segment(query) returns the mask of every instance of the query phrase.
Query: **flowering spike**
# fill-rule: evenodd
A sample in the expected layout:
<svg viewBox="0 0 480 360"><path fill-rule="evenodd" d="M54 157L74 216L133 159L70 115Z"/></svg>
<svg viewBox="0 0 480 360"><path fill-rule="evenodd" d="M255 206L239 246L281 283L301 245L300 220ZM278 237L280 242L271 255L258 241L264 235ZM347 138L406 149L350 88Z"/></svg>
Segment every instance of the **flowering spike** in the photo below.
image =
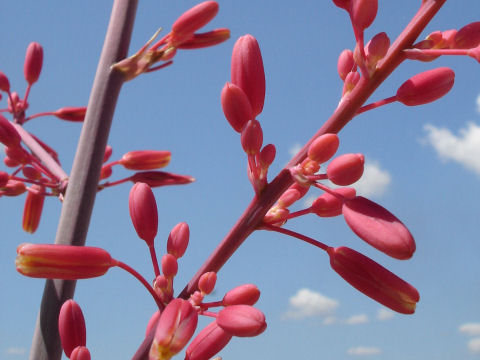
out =
<svg viewBox="0 0 480 360"><path fill-rule="evenodd" d="M21 138L14 126L4 117L0 113L0 142L4 144L5 146L10 147L18 147L20 144Z"/></svg>
<svg viewBox="0 0 480 360"><path fill-rule="evenodd" d="M223 306L238 305L242 304L245 305L254 305L258 300L260 296L260 292L258 288L253 284L244 284L233 289L227 292L223 298L222 303Z"/></svg>
<svg viewBox="0 0 480 360"><path fill-rule="evenodd" d="M230 30L226 28L220 28L208 32L202 33L196 33L186 40L180 43L177 47L179 49L196 49L208 47L216 45L221 43L225 41L230 38Z"/></svg>
<svg viewBox="0 0 480 360"><path fill-rule="evenodd" d="M337 64L337 70L339 75L342 80L345 80L347 74L356 69L356 65L353 56L353 52L349 49L344 49L339 56Z"/></svg>
<svg viewBox="0 0 480 360"><path fill-rule="evenodd" d="M219 311L216 320L217 325L227 332L234 336L243 337L252 337L261 334L267 327L264 314L260 310L248 305L230 305Z"/></svg>
<svg viewBox="0 0 480 360"><path fill-rule="evenodd" d="M53 115L60 119L69 121L80 122L84 121L85 116L86 112L86 107L64 107L57 110L53 113Z"/></svg>
<svg viewBox="0 0 480 360"><path fill-rule="evenodd" d="M364 156L361 154L345 154L340 156L339 156L332 160L327 167L327 173L328 179L334 183L334 184L344 186L352 184L360 179L363 173L364 169Z"/></svg>
<svg viewBox="0 0 480 360"><path fill-rule="evenodd" d="M416 248L414 239L408 229L402 222L386 209L372 201L358 195L355 199L347 200L344 204L342 210L343 215L349 227L362 239L377 249L392 257L403 260L408 259L412 256Z"/></svg>
<svg viewBox="0 0 480 360"><path fill-rule="evenodd" d="M30 233L34 233L38 227L40 221L43 208L44 200L45 196L44 191L44 187L39 185L34 184L30 188L26 197L24 208L22 224L23 230Z"/></svg>
<svg viewBox="0 0 480 360"><path fill-rule="evenodd" d="M70 360L90 360L91 358L91 356L89 350L84 346L77 346L72 352L70 358Z"/></svg>
<svg viewBox="0 0 480 360"><path fill-rule="evenodd" d="M423 72L414 76L401 85L398 89L396 95L398 101L408 106L413 106L426 104L434 101L442 97L450 91L454 84L455 73L450 68L444 67L438 68Z"/></svg>
<svg viewBox="0 0 480 360"><path fill-rule="evenodd" d="M353 199L356 195L356 189L348 187L342 187L344 188L333 189L332 192L339 195L337 196L333 195L327 192L318 197L312 204L311 208L311 212L321 217L334 217L342 214L342 207L344 203L345 199Z"/></svg>
<svg viewBox="0 0 480 360"><path fill-rule="evenodd" d="M162 271L165 277L174 277L177 273L178 269L178 265L177 260L173 255L169 254L165 254L162 258L161 263Z"/></svg>
<svg viewBox="0 0 480 360"><path fill-rule="evenodd" d="M117 262L105 250L95 247L46 244L31 244L25 243L17 246L17 256L15 262L17 271L23 275L36 278L41 278L71 280L90 278L101 276L107 272L110 267L116 266Z"/></svg>
<svg viewBox="0 0 480 360"><path fill-rule="evenodd" d="M31 85L37 81L40 75L42 67L43 61L43 48L39 43L33 42L29 44L27 49L26 54L24 65L24 75L26 80L29 85Z"/></svg>
<svg viewBox="0 0 480 360"><path fill-rule="evenodd" d="M170 162L171 156L170 151L142 150L144 151L132 151L127 153L123 155L119 162L122 165L127 169L134 170L149 170L161 168L165 167Z"/></svg>
<svg viewBox="0 0 480 360"><path fill-rule="evenodd" d="M308 152L308 157L312 160L320 164L321 164L327 161L335 154L338 149L339 145L339 139L337 135L328 133L320 136L313 141L309 147Z"/></svg>
<svg viewBox="0 0 480 360"><path fill-rule="evenodd" d="M219 6L215 1L205 1L193 7L185 12L176 20L172 26L172 31L175 37L182 38L186 38L205 25L213 19L218 12Z"/></svg>
<svg viewBox="0 0 480 360"><path fill-rule="evenodd" d="M247 155L253 155L258 154L260 150L263 142L263 132L260 123L256 120L249 120L242 130L241 137L241 142L243 149Z"/></svg>
<svg viewBox="0 0 480 360"><path fill-rule="evenodd" d="M74 300L70 299L64 302L60 310L58 322L58 328L62 347L67 357L70 358L72 351L79 346L86 346L86 329L84 317L80 307Z"/></svg>
<svg viewBox="0 0 480 360"><path fill-rule="evenodd" d="M405 314L411 314L415 312L416 305L420 297L418 291L412 286L382 266L371 259L347 247L339 247L337 248L329 248L328 252L332 269L334 270L351 285L361 292L385 306L397 312Z"/></svg>
<svg viewBox="0 0 480 360"><path fill-rule="evenodd" d="M456 32L454 37L454 41L455 48L462 49L468 49L477 47L480 43L480 22L476 21L478 22L473 22L465 26Z"/></svg>
<svg viewBox="0 0 480 360"><path fill-rule="evenodd" d="M147 171L136 173L130 177L130 181L136 183L141 182L145 183L151 187L157 187L171 185L177 185L188 184L196 180L192 176L181 175L160 171Z"/></svg>
<svg viewBox="0 0 480 360"><path fill-rule="evenodd" d="M202 274L202 275L199 280L198 285L199 290L205 294L210 294L214 289L216 282L217 276L215 272L209 272Z"/></svg>
<svg viewBox="0 0 480 360"><path fill-rule="evenodd" d="M10 85L8 77L1 71L0 72L0 90L9 93L10 91Z"/></svg>
<svg viewBox="0 0 480 360"><path fill-rule="evenodd" d="M193 340L186 350L185 360L203 360L210 359L225 347L233 336L217 325L216 320L205 327Z"/></svg>
<svg viewBox="0 0 480 360"><path fill-rule="evenodd" d="M158 230L158 215L157 206L154 195L150 187L144 183L136 183L131 189L129 197L129 211L132 222L139 237L145 241L149 247L153 247L154 239Z"/></svg>
<svg viewBox="0 0 480 360"><path fill-rule="evenodd" d="M250 101L252 108L254 117L261 113L264 105L265 91L265 77L262 57L257 40L251 35L247 34L238 39L233 48L231 64L231 81L242 89L245 93Z"/></svg>
<svg viewBox="0 0 480 360"><path fill-rule="evenodd" d="M247 96L241 88L234 84L227 82L223 88L221 94L221 104L226 118L234 130L240 133L247 122L254 119L251 105Z"/></svg>
<svg viewBox="0 0 480 360"><path fill-rule="evenodd" d="M181 258L184 254L188 246L189 238L189 227L187 223L181 222L174 227L171 231L168 238L167 243L167 252L177 258Z"/></svg>
<svg viewBox="0 0 480 360"><path fill-rule="evenodd" d="M178 298L171 301L166 307L162 313L159 320L152 345L150 349L149 360L165 360L169 359L183 349L193 335L197 326L198 316L196 311L188 301Z"/></svg>

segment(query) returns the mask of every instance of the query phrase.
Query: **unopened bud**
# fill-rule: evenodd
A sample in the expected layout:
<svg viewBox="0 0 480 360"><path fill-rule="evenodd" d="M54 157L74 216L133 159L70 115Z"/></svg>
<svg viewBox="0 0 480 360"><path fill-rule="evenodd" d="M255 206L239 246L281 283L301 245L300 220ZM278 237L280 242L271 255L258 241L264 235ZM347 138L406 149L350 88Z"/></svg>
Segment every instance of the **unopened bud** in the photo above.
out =
<svg viewBox="0 0 480 360"><path fill-rule="evenodd" d="M160 171L146 171L136 173L129 178L133 183L141 182L145 183L151 187L156 187L172 185L177 185L188 184L196 180L192 176L181 175Z"/></svg>
<svg viewBox="0 0 480 360"><path fill-rule="evenodd" d="M24 75L27 82L30 85L36 82L40 75L42 67L43 61L43 48L39 43L33 42L29 44L27 49L26 54L24 65Z"/></svg>
<svg viewBox="0 0 480 360"><path fill-rule="evenodd" d="M364 156L361 154L345 154L335 158L331 161L327 167L327 173L328 179L337 185L344 186L350 185L359 180L363 173L364 169Z"/></svg>
<svg viewBox="0 0 480 360"><path fill-rule="evenodd" d="M244 92L240 87L234 84L227 82L223 88L221 94L221 104L226 118L234 130L240 133L247 122L254 119L251 105L246 94Z"/></svg>
<svg viewBox="0 0 480 360"><path fill-rule="evenodd" d="M0 188L1 188L5 187L8 182L9 178L9 174L7 172L1 171L0 172Z"/></svg>
<svg viewBox="0 0 480 360"><path fill-rule="evenodd" d="M259 161L261 166L265 168L270 166L273 162L275 158L276 153L276 149L274 145L272 144L266 144L262 149L259 154Z"/></svg>
<svg viewBox="0 0 480 360"><path fill-rule="evenodd" d="M84 317L80 307L74 300L70 299L63 303L59 313L58 326L61 343L63 349L67 357L70 358L72 351L79 346L86 346L86 329Z"/></svg>
<svg viewBox="0 0 480 360"><path fill-rule="evenodd" d="M108 161L111 156L113 152L113 148L109 145L107 145L105 149L104 156L102 162L104 163Z"/></svg>
<svg viewBox="0 0 480 360"><path fill-rule="evenodd" d="M91 356L89 351L87 347L83 346L77 346L72 352L70 358L70 360L91 360Z"/></svg>
<svg viewBox="0 0 480 360"><path fill-rule="evenodd" d="M260 310L248 305L230 305L219 311L216 320L217 325L227 332L234 336L243 337L251 337L259 335L266 329L267 325L265 320L265 316Z"/></svg>
<svg viewBox="0 0 480 360"><path fill-rule="evenodd" d="M265 76L262 57L257 40L251 35L247 34L238 39L233 48L231 64L231 82L238 86L244 91L248 98L252 107L254 117L261 113L264 105L265 91Z"/></svg>
<svg viewBox="0 0 480 360"><path fill-rule="evenodd" d="M378 0L352 0L351 15L352 22L355 27L361 30L368 28L373 22L376 16L378 8Z"/></svg>
<svg viewBox="0 0 480 360"><path fill-rule="evenodd" d="M1 195L8 196L17 196L22 194L26 191L27 191L25 184L23 182L16 180L8 180L4 187L1 190Z"/></svg>
<svg viewBox="0 0 480 360"><path fill-rule="evenodd" d="M30 233L34 233L38 227L41 217L43 209L45 195L43 186L33 184L30 188L26 197L23 214L22 226L23 230Z"/></svg>
<svg viewBox="0 0 480 360"><path fill-rule="evenodd" d="M293 189L289 188L284 192L278 200L278 205L283 208L287 208L300 199L301 195L300 193L297 189Z"/></svg>
<svg viewBox="0 0 480 360"><path fill-rule="evenodd" d="M354 198L356 194L356 189L348 187L342 187L344 188L333 189L332 192L339 195L336 196L326 192L313 201L311 208L311 212L321 217L333 217L338 216L342 214L342 207L345 200Z"/></svg>
<svg viewBox="0 0 480 360"><path fill-rule="evenodd" d="M321 164L327 161L335 154L338 149L339 145L339 139L337 135L328 133L330 134L324 134L320 136L313 141L309 147L308 152L308 158L320 164Z"/></svg>
<svg viewBox="0 0 480 360"><path fill-rule="evenodd" d="M154 195L150 187L144 183L136 183L131 189L129 197L129 210L131 219L138 236L146 242L149 247L153 246L154 240L158 230L158 215L157 206Z"/></svg>
<svg viewBox="0 0 480 360"><path fill-rule="evenodd" d="M8 77L1 71L0 72L0 90L9 93L10 91L10 85Z"/></svg>
<svg viewBox="0 0 480 360"><path fill-rule="evenodd" d="M103 180L109 178L112 174L113 173L112 166L104 166L101 168L100 179L101 180Z"/></svg>
<svg viewBox="0 0 480 360"><path fill-rule="evenodd" d="M352 72L348 73L345 79L344 84L342 95L343 96L353 90L360 79L360 74L356 71L350 71Z"/></svg>
<svg viewBox="0 0 480 360"><path fill-rule="evenodd" d="M468 49L477 47L480 43L480 22L476 21L478 22L473 22L467 25L462 28L455 34L454 41L455 47L459 49Z"/></svg>
<svg viewBox="0 0 480 360"><path fill-rule="evenodd" d="M245 305L254 305L258 300L260 296L260 290L253 284L244 284L233 289L227 292L223 298L222 302L223 306L238 305L242 304Z"/></svg>
<svg viewBox="0 0 480 360"><path fill-rule="evenodd" d="M388 51L390 44L390 40L385 31L377 34L369 41L365 47L365 52L367 64L370 69L374 70L378 61L384 58Z"/></svg>
<svg viewBox="0 0 480 360"><path fill-rule="evenodd" d="M434 101L442 97L450 91L454 84L455 73L449 68L445 67L441 67L435 69L423 72L414 76L401 85L398 89L396 95L398 101L408 106L413 106L426 104Z"/></svg>
<svg viewBox="0 0 480 360"><path fill-rule="evenodd" d="M353 53L350 49L346 49L341 52L341 53L338 59L337 66L337 70L339 75L342 80L346 80L345 79L348 73L355 70L356 65L353 57Z"/></svg>
<svg viewBox="0 0 480 360"><path fill-rule="evenodd" d="M122 165L127 169L134 170L149 170L161 168L165 167L170 161L171 157L171 153L167 151L143 150L145 151L132 151L127 153L123 155L119 162Z"/></svg>
<svg viewBox="0 0 480 360"><path fill-rule="evenodd" d="M6 156L18 164L27 164L31 162L31 156L23 147L19 146L14 146L16 147L7 147L5 148L5 152Z"/></svg>
<svg viewBox="0 0 480 360"><path fill-rule="evenodd" d="M196 49L208 47L216 45L221 43L225 41L230 38L230 30L226 28L220 28L208 32L202 33L196 33L186 40L180 43L177 47L179 49Z"/></svg>
<svg viewBox="0 0 480 360"><path fill-rule="evenodd" d="M214 18L217 13L219 8L218 4L214 1L205 1L193 7L185 12L176 20L172 26L172 30L175 34L175 36L182 37L186 37L192 34L197 30L204 26Z"/></svg>
<svg viewBox="0 0 480 360"><path fill-rule="evenodd" d="M171 254L177 258L181 258L184 254L188 246L189 238L189 228L187 223L183 222L176 225L171 231L168 238L167 243L167 253Z"/></svg>
<svg viewBox="0 0 480 360"><path fill-rule="evenodd" d="M209 272L202 274L198 282L198 289L205 294L210 294L214 289L216 282L217 276L215 272Z"/></svg>
<svg viewBox="0 0 480 360"><path fill-rule="evenodd" d="M4 144L5 146L10 147L18 147L20 143L21 139L21 138L14 126L4 117L0 114L0 142Z"/></svg>
<svg viewBox="0 0 480 360"><path fill-rule="evenodd" d="M186 353L185 360L201 360L210 359L225 347L233 336L217 325L216 320L208 325L198 334L187 348Z"/></svg>
<svg viewBox="0 0 480 360"><path fill-rule="evenodd" d="M38 180L42 178L42 173L38 170L35 168L31 166L25 166L22 168L22 172L24 176L24 177L30 180Z"/></svg>
<svg viewBox="0 0 480 360"><path fill-rule="evenodd" d="M253 155L257 154L260 150L263 142L263 132L260 123L256 120L249 120L242 130L241 137L241 142L243 149L247 155Z"/></svg>
<svg viewBox="0 0 480 360"><path fill-rule="evenodd" d="M177 273L178 269L178 265L177 260L173 255L169 254L166 254L162 256L162 257L161 263L162 271L165 277L174 277Z"/></svg>
<svg viewBox="0 0 480 360"><path fill-rule="evenodd" d="M60 119L66 120L69 121L80 122L84 121L86 111L86 107L64 107L57 110L53 113L53 115Z"/></svg>

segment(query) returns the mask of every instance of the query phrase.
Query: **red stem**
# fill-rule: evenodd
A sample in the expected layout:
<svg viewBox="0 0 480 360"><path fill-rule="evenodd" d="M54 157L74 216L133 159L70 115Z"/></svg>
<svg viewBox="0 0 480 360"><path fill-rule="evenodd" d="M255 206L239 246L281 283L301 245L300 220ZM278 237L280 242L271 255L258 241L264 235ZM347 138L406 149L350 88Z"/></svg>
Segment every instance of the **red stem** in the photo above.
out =
<svg viewBox="0 0 480 360"><path fill-rule="evenodd" d="M396 101L397 99L396 95L391 97L387 98L361 107L362 108L359 108L356 114L357 115L369 110L388 104Z"/></svg>
<svg viewBox="0 0 480 360"><path fill-rule="evenodd" d="M299 233L280 227L272 225L265 224L260 227L260 229L273 231L287 235L299 239L317 247L325 251L327 251L330 247L314 239Z"/></svg>

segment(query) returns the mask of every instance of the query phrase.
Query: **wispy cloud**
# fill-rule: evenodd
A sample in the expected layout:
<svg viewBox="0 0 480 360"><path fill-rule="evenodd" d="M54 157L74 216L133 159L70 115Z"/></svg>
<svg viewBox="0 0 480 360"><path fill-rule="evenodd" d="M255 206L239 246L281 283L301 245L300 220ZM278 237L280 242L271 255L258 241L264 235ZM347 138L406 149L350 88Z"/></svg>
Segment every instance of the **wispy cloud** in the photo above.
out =
<svg viewBox="0 0 480 360"><path fill-rule="evenodd" d="M475 172L480 175L480 126L474 123L468 123L466 127L459 130L458 135L453 134L449 129L443 128L438 128L430 124L425 125L424 129L427 133L426 142L433 147L442 160L446 161L451 160L460 164L470 170Z"/></svg>
<svg viewBox="0 0 480 360"><path fill-rule="evenodd" d="M383 195L386 191L391 182L391 175L385 170L381 168L379 163L375 161L367 161L364 168L364 172L360 180L353 185L357 191L358 194L363 196L370 197L379 197Z"/></svg>
<svg viewBox="0 0 480 360"><path fill-rule="evenodd" d="M476 337L478 338L473 338L470 340L469 341L467 345L470 352L474 354L480 354L480 337Z"/></svg>
<svg viewBox="0 0 480 360"><path fill-rule="evenodd" d="M289 149L289 155L292 157L296 155L300 150L302 147L303 146L299 143L294 143Z"/></svg>
<svg viewBox="0 0 480 360"><path fill-rule="evenodd" d="M476 110L479 114L480 112L480 94L479 94L476 99Z"/></svg>
<svg viewBox="0 0 480 360"><path fill-rule="evenodd" d="M480 336L480 323L465 323L460 326L459 329L460 332L470 336Z"/></svg>
<svg viewBox="0 0 480 360"><path fill-rule="evenodd" d="M332 317L335 310L339 305L339 301L327 297L318 292L313 291L307 288L299 289L296 294L289 299L289 308L284 315L286 318L295 319L299 319L309 317L326 317L328 319ZM329 321L331 324L331 319Z"/></svg>
<svg viewBox="0 0 480 360"><path fill-rule="evenodd" d="M369 320L367 315L365 314L358 314L350 317L345 320L345 323L349 325L354 325L367 323Z"/></svg>
<svg viewBox="0 0 480 360"><path fill-rule="evenodd" d="M394 312L385 308L380 308L377 313L377 319L381 321L384 321L389 320L393 318L395 314Z"/></svg>
<svg viewBox="0 0 480 360"><path fill-rule="evenodd" d="M9 347L11 348L7 348L5 352L8 355L24 355L26 353L26 349L25 348L13 347Z"/></svg>
<svg viewBox="0 0 480 360"><path fill-rule="evenodd" d="M351 348L346 351L350 355L358 356L377 355L381 353L381 349L374 347L359 346L357 347Z"/></svg>

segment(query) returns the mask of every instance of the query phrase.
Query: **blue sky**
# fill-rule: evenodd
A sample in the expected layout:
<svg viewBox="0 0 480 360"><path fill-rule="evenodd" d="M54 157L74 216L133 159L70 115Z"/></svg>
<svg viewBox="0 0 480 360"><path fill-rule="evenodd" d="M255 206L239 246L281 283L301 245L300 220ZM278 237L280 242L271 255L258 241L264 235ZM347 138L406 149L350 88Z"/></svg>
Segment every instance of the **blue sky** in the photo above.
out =
<svg viewBox="0 0 480 360"><path fill-rule="evenodd" d="M268 330L256 339L235 339L221 354L224 359L383 359L396 360L480 358L480 280L478 227L480 164L480 65L471 58L449 57L430 63L405 62L372 97L372 102L393 95L400 84L414 74L439 66L451 66L456 72L455 86L447 96L432 104L416 108L395 104L362 114L341 131L339 153L360 152L366 155L367 169L357 191L387 207L407 225L417 240L417 250L411 261L395 261L362 243L348 228L342 218L324 219L309 216L287 223L287 227L334 246L346 245L366 254L416 286L422 296L414 316L404 316L391 313L353 289L329 268L327 255L307 245L274 233L255 232L221 271L211 300L220 299L227 290L244 283L254 283L263 291L258 306L267 316ZM246 162L238 137L225 120L220 105L220 90L230 77L230 57L235 38L250 32L260 42L266 74L267 94L263 113L258 117L264 132L264 142L276 144L277 156L269 176L276 174L290 159L295 148L309 139L335 108L343 86L336 72L336 61L341 50L355 46L347 16L330 1L305 0L297 3L270 0L259 2L220 1L220 12L208 28L230 27L233 38L225 44L205 50L179 52L173 66L153 74L145 75L123 86L108 143L114 147L113 160L130 150L155 149L172 151L172 162L165 170L194 176L198 181L188 186L155 189L159 210L159 234L156 241L159 254L163 254L169 229L182 220L190 223L191 242L175 280L178 292L233 224L253 197L245 172ZM24 94L23 61L26 46L33 40L44 46L44 70L31 92L29 114L87 103L110 12L110 2L95 2L91 7L79 1L43 3L34 1L8 2L0 4L0 70L6 73L14 90ZM44 282L19 276L13 265L17 245L24 242L53 242L61 205L56 199L47 199L41 224L34 236L21 231L23 198L0 198L2 238L0 242L0 283L4 289L0 298L0 359L26 359ZM75 298L84 309L88 332L87 343L94 359L128 358L142 341L147 321L155 309L155 303L137 282L119 269L113 269L104 277L78 282ZM87 244L102 247L149 278L152 272L146 247L136 236L128 215L128 184L98 193ZM146 1L139 4L130 53L136 51L161 25L167 30L176 17L197 2L195 1ZM43 117L26 124L26 128L54 147L69 172L81 125ZM393 40L416 11L420 0L400 2L380 1L378 17L366 34L367 39L383 30ZM480 18L479 0L463 0L461 4L449 0L421 37L435 30L457 29ZM115 169L116 179L128 173Z"/></svg>

